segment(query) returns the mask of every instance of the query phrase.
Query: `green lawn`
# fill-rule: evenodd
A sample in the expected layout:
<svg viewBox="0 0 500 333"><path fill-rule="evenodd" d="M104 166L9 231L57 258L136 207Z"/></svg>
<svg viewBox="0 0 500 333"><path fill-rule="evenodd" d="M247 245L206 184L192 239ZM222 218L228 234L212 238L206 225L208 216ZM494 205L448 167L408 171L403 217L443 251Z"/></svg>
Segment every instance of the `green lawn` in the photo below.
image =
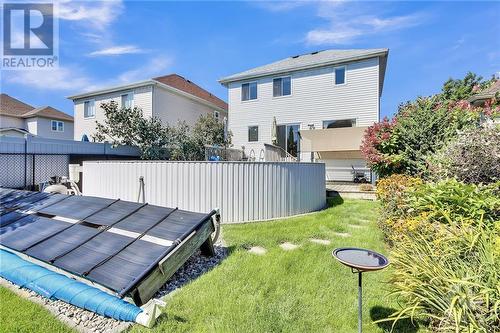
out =
<svg viewBox="0 0 500 333"><path fill-rule="evenodd" d="M377 204L369 201L347 200L330 202L331 207L318 213L278 221L224 226L223 230L224 238L230 249L230 255L217 267L180 289L171 299L159 321L152 330L136 325L132 327L131 332L338 332L342 333L357 332L357 277L331 257L332 248L347 246L360 246L388 253L376 224ZM63 332L70 331L41 307L19 297L0 287L0 332ZM388 314L397 307L396 302L388 297L388 286L386 282L390 273L390 268L384 271L364 274L364 332L390 332L390 324L380 326L372 322ZM395 332L425 332L422 328L416 328L407 321L397 326ZM267 249L267 254L259 256L246 251L252 246L261 246ZM278 245L285 241L300 245L296 250L283 251ZM332 243L326 246L309 242L310 238L329 239ZM348 233L351 237L342 237L335 233Z"/></svg>
<svg viewBox="0 0 500 333"><path fill-rule="evenodd" d="M156 332L357 332L357 277L331 257L332 248L344 246L356 246L365 247L387 253L376 224L377 204L369 201L347 200L343 202L331 202L332 207L319 213L271 222L224 226L224 238L230 247L230 255L221 265L184 287L174 296L157 325L152 329ZM391 272L388 268L385 272L364 273L364 332L390 332L390 324L379 326L372 322L392 312L398 305L387 297L389 287L384 283ZM396 328L394 332L424 332L406 322ZM249 253L247 249L252 246L263 246L269 251L261 256ZM286 241L301 245L297 250L283 251L278 245ZM329 239L333 243L327 246L311 243L309 238ZM142 327L133 326L132 332L149 331ZM335 233L349 233L350 237L340 237Z"/></svg>
<svg viewBox="0 0 500 333"><path fill-rule="evenodd" d="M64 332L76 332L58 320L47 310L40 305L34 303L26 299L20 297L6 288L0 286L0 332L19 333L24 332L28 333L35 332L51 332L55 333Z"/></svg>

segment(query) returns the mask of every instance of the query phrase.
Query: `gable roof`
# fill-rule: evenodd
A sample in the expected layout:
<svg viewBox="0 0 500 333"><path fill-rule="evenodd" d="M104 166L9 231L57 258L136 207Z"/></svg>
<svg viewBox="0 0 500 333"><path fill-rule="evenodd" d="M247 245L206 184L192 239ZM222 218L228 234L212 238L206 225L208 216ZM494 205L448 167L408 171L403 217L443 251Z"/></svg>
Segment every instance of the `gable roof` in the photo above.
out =
<svg viewBox="0 0 500 333"><path fill-rule="evenodd" d="M96 90L70 96L66 97L74 101L75 100L87 98L94 96L122 91L152 85L157 85L181 94L185 96L209 105L227 111L228 107L226 102L207 91L194 83L177 74L170 74L143 81L133 83L125 85L118 86Z"/></svg>
<svg viewBox="0 0 500 333"><path fill-rule="evenodd" d="M497 93L500 93L500 79L497 79L496 81L491 84L488 88L484 89L477 94L472 96L469 98L469 102L473 102L481 100L487 100L495 97Z"/></svg>
<svg viewBox="0 0 500 333"><path fill-rule="evenodd" d="M35 108L30 105L20 101L4 93L0 93L0 114L5 115L16 117L21 117L25 113L30 111Z"/></svg>
<svg viewBox="0 0 500 333"><path fill-rule="evenodd" d="M4 93L0 94L0 115L4 115L21 118L40 117L47 118L70 121L73 122L73 117L67 114L52 107L47 106L36 108L32 106L14 98Z"/></svg>
<svg viewBox="0 0 500 333"><path fill-rule="evenodd" d="M385 62L389 51L387 48L381 48L377 49L356 49L340 50L334 49L314 52L301 55L292 56L272 63L251 69L219 79L220 83L225 85L230 82L265 76L318 67L326 66L375 57L383 57ZM385 64L382 65L385 69Z"/></svg>
<svg viewBox="0 0 500 333"><path fill-rule="evenodd" d="M212 94L191 81L186 79L178 74L172 74L154 78L152 79L161 83L195 96L205 100L227 111L228 108L227 103Z"/></svg>
<svg viewBox="0 0 500 333"><path fill-rule="evenodd" d="M22 115L23 118L37 117L41 117L54 119L70 121L72 122L74 121L73 117L50 106L45 106L37 108L36 108Z"/></svg>

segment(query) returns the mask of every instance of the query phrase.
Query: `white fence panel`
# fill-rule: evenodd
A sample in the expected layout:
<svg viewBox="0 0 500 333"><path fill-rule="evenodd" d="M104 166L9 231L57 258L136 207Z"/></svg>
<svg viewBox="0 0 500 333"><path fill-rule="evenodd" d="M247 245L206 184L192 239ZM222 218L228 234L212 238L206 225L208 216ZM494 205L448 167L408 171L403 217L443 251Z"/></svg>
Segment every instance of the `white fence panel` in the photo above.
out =
<svg viewBox="0 0 500 333"><path fill-rule="evenodd" d="M270 219L295 215L318 210L324 207L326 202L325 187L325 167L323 163L251 162L181 162L159 161L85 161L83 165L83 194L86 195L137 201L140 187L139 177L143 177L145 185L145 201L152 204L208 213L211 209L220 208L223 222L239 222Z"/></svg>

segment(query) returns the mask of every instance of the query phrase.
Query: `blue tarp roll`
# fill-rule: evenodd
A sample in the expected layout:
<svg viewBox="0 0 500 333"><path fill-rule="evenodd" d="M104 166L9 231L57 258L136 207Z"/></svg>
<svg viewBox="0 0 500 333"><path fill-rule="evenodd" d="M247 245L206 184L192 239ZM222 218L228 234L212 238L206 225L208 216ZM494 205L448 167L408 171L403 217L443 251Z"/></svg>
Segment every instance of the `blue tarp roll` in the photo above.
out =
<svg viewBox="0 0 500 333"><path fill-rule="evenodd" d="M61 300L84 309L97 313L101 315L124 321L134 321L142 309L119 298L98 289L85 284L27 261L8 251L0 249L0 276L10 281L19 286L30 289L47 298Z"/></svg>

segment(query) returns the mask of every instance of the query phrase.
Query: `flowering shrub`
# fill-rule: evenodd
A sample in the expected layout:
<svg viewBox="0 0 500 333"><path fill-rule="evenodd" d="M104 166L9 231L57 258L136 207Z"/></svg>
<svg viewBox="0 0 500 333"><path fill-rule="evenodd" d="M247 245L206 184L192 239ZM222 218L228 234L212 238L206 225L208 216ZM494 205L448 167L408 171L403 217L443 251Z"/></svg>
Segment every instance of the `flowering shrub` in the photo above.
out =
<svg viewBox="0 0 500 333"><path fill-rule="evenodd" d="M477 91L491 84L492 80L484 81L480 78L469 72L463 80L450 80L446 82L441 93L427 98L419 97L414 101L405 103L399 106L398 112L392 120L385 118L379 123L374 124L366 130L361 146L361 150L370 167L382 178L395 173L402 173L415 176L427 177L428 173L427 159L457 136L458 131L475 127L479 122L481 113L487 117L499 110L497 99L488 102L482 107L473 107L466 99Z"/></svg>
<svg viewBox="0 0 500 333"><path fill-rule="evenodd" d="M380 181L377 191L380 199L386 228L385 229L392 244L392 254L393 274L390 282L393 288L393 293L403 301L403 308L391 316L388 320L396 320L407 317L424 319L431 322L433 332L496 332L500 330L500 240L500 182L486 186L462 183L452 179L435 183L423 183L420 179L399 175L394 175Z"/></svg>
<svg viewBox="0 0 500 333"><path fill-rule="evenodd" d="M489 126L471 129L461 132L455 140L451 142L440 151L429 158L429 168L430 172L435 179L455 178L466 183L492 183L500 181L500 128L496 126Z"/></svg>

